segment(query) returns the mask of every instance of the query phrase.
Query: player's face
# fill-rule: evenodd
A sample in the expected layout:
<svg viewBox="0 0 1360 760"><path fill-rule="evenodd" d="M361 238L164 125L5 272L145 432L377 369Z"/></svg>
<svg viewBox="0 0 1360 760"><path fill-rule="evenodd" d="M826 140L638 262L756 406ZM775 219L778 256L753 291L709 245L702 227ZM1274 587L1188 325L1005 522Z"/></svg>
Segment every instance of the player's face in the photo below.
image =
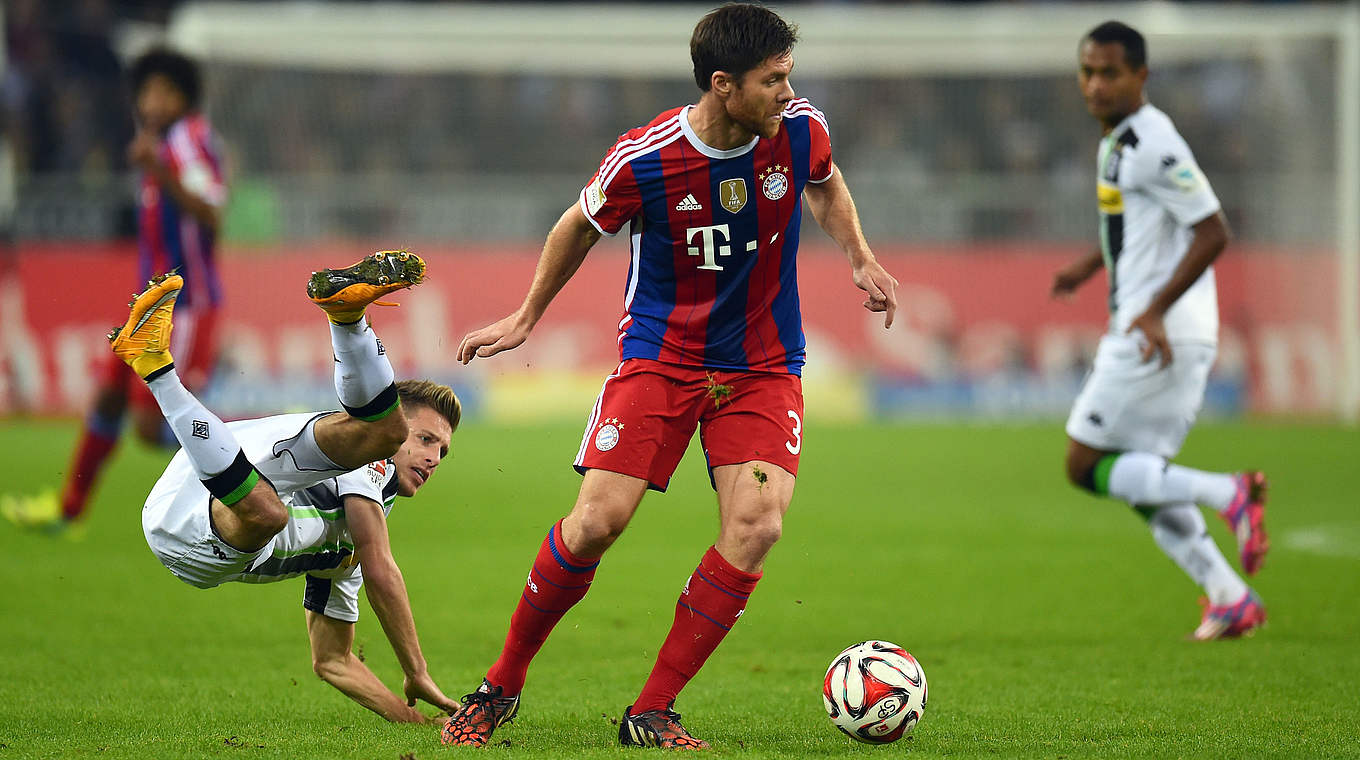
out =
<svg viewBox="0 0 1360 760"><path fill-rule="evenodd" d="M448 453L452 431L448 422L443 416L426 406L413 406L407 415L408 437L393 459L397 470L398 495L405 497L413 496L432 475L435 469Z"/></svg>
<svg viewBox="0 0 1360 760"><path fill-rule="evenodd" d="M136 96L136 105L137 115L142 127L153 132L160 133L167 129L187 111L188 103L183 94L168 77L161 74L151 74L143 83Z"/></svg>
<svg viewBox="0 0 1360 760"><path fill-rule="evenodd" d="M795 96L789 81L794 62L790 52L767 59L754 69L745 73L737 82L726 102L728 116L739 125L754 134L766 138L775 138L782 123L782 114L786 106Z"/></svg>
<svg viewBox="0 0 1360 760"><path fill-rule="evenodd" d="M1078 80L1089 112L1106 126L1111 127L1138 108L1142 100L1142 94L1147 75L1146 65L1134 71L1126 62L1124 47L1119 43L1100 44L1087 39L1080 48Z"/></svg>

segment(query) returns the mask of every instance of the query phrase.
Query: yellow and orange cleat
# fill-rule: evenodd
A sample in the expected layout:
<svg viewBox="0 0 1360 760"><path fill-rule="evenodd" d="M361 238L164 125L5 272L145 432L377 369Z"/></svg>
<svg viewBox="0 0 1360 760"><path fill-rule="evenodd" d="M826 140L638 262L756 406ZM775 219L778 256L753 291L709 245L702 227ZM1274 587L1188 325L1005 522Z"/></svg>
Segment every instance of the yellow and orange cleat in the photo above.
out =
<svg viewBox="0 0 1360 760"><path fill-rule="evenodd" d="M107 334L112 350L142 378L146 379L173 363L169 348L174 303L183 286L183 278L172 272L159 275L150 280L146 290L134 296L129 304L130 314L125 324Z"/></svg>
<svg viewBox="0 0 1360 760"><path fill-rule="evenodd" d="M376 300L387 294L397 290L414 286L423 280L426 268L425 262L418 256L406 250L378 251L344 269L326 269L312 273L307 286L307 296L327 313L329 319L335 324L346 324L355 322L362 318L368 305L375 303L379 305L397 305Z"/></svg>

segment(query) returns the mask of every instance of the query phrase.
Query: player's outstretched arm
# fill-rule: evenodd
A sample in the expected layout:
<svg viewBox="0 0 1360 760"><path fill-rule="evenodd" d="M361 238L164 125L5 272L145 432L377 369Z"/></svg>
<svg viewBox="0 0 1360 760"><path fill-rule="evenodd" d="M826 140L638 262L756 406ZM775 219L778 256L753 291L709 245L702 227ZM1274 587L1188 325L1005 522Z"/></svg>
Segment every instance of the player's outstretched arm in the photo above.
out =
<svg viewBox="0 0 1360 760"><path fill-rule="evenodd" d="M385 516L377 503L360 496L348 496L344 499L346 520L355 543L359 564L363 571L366 595L391 645L404 673L404 692L407 706L414 706L417 698L448 712L458 709L458 703L444 695L429 674L420 646L403 577L391 552Z"/></svg>
<svg viewBox="0 0 1360 760"><path fill-rule="evenodd" d="M549 233L539 260L531 286L522 305L512 314L488 326L468 334L461 342L457 356L460 363L467 364L475 357L490 357L500 352L516 348L524 342L551 302L575 273L591 248L602 235L586 218L578 205L573 204L561 217Z"/></svg>
<svg viewBox="0 0 1360 760"><path fill-rule="evenodd" d="M1095 249L1090 253L1060 269L1054 276L1050 291L1050 298L1063 299L1070 298L1077 289L1104 266L1103 255L1099 249Z"/></svg>
<svg viewBox="0 0 1360 760"><path fill-rule="evenodd" d="M373 711L389 721L420 723L426 722L425 717L384 686L372 671L352 653L354 623L334 619L306 609L306 617L314 670L318 676L364 707Z"/></svg>
<svg viewBox="0 0 1360 760"><path fill-rule="evenodd" d="M804 193L809 209L819 224L846 253L852 267L852 279L855 285L868 294L862 306L873 312L885 312L885 328L891 327L897 305L895 290L899 283L876 260L864 236L854 202L840 169L833 164L832 174L824 183L807 183Z"/></svg>

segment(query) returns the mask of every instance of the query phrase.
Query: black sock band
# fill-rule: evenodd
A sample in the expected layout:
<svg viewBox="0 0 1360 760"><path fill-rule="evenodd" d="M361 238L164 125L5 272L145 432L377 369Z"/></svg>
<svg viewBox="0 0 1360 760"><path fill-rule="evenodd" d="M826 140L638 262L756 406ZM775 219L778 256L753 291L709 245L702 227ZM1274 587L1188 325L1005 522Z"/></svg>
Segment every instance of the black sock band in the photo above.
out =
<svg viewBox="0 0 1360 760"><path fill-rule="evenodd" d="M143 378L145 382L149 383L156 379L173 370L175 367L173 361L163 367L156 369Z"/></svg>
<svg viewBox="0 0 1360 760"><path fill-rule="evenodd" d="M238 452L236 458L226 470L202 481L207 489L219 500L229 506L243 499L260 479L260 475L251 462L245 457L243 452Z"/></svg>
<svg viewBox="0 0 1360 760"><path fill-rule="evenodd" d="M392 383L371 401L360 407L352 407L341 403L346 412L351 416L367 422L377 421L387 416L398 407L400 401L395 383Z"/></svg>

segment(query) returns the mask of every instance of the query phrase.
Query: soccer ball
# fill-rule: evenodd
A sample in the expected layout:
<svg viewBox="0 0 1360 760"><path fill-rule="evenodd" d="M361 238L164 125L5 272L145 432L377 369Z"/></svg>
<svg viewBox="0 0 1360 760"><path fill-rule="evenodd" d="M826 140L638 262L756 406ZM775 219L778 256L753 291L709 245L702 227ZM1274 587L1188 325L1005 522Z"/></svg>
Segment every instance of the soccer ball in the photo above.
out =
<svg viewBox="0 0 1360 760"><path fill-rule="evenodd" d="M823 695L825 707L832 722L843 732L852 738L865 743L882 744L893 742L912 731L923 715L928 695L928 689L923 670L911 654L894 644L884 641L870 640L850 646L837 655L828 669L824 681Z"/></svg>

